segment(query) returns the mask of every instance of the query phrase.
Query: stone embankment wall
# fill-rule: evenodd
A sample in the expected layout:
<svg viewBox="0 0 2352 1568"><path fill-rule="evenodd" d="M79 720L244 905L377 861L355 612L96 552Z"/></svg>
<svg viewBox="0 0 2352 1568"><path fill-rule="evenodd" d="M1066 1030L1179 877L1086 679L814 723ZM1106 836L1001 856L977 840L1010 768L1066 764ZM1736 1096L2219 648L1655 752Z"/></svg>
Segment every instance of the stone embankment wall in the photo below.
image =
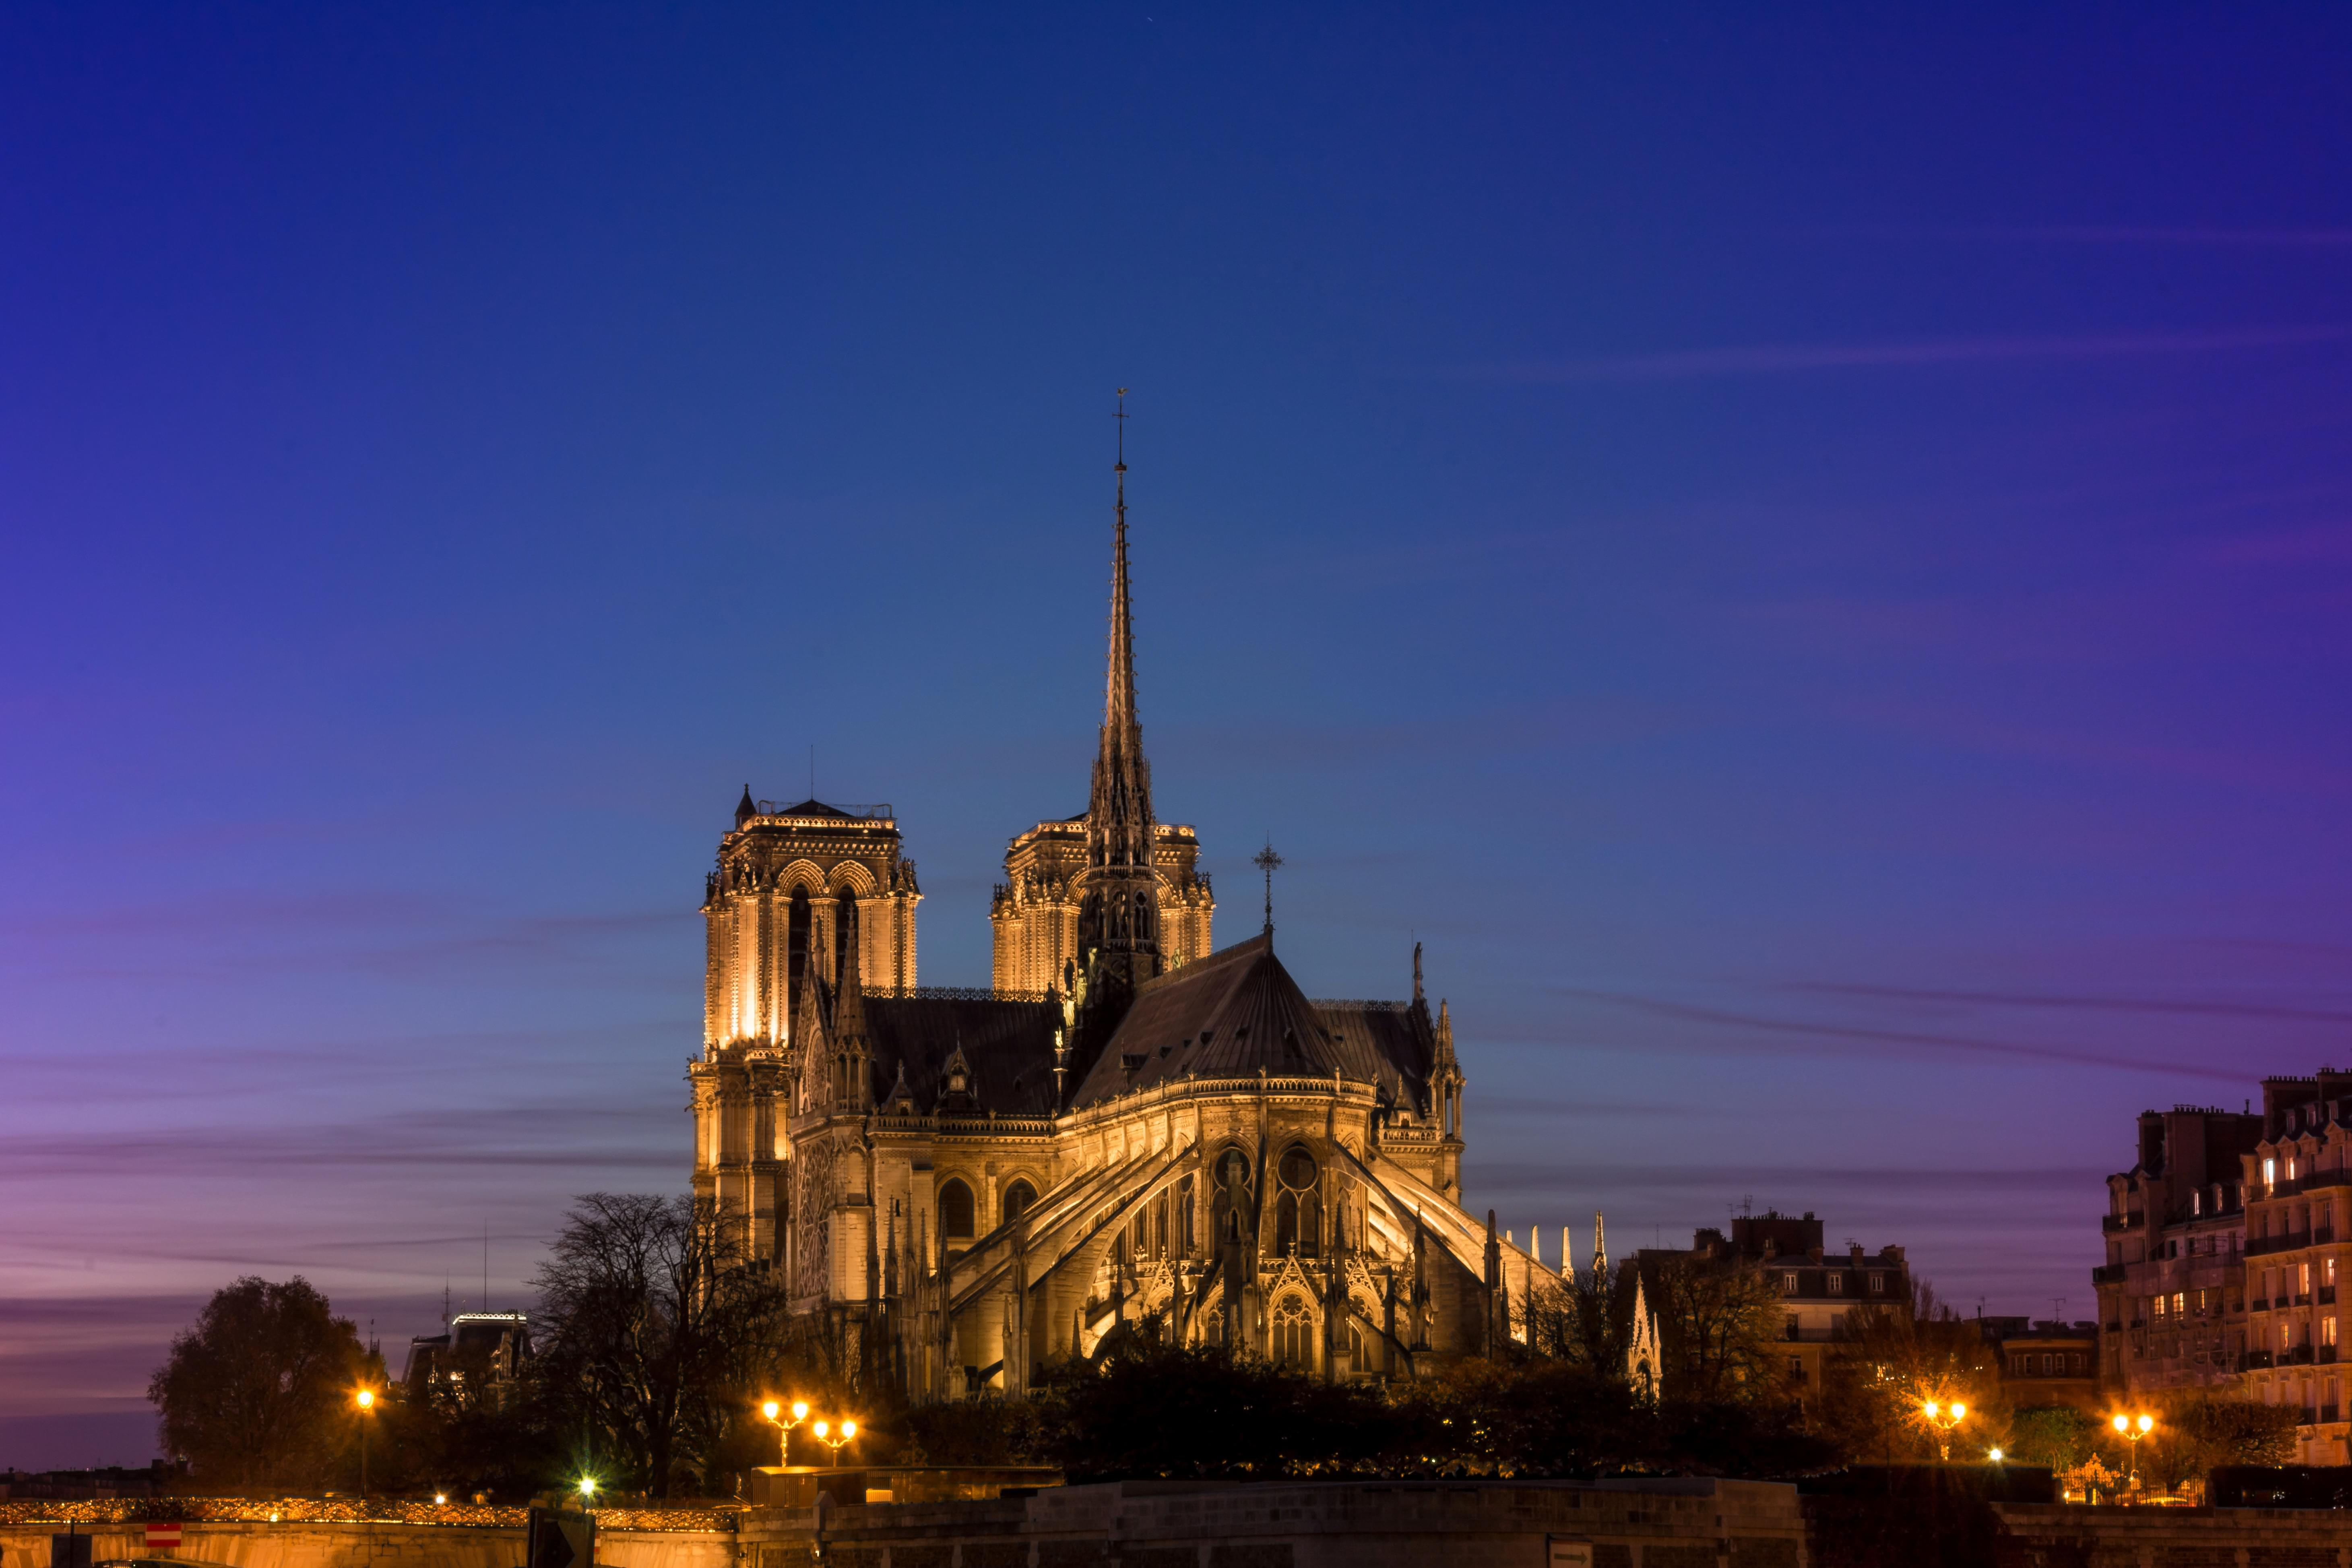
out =
<svg viewBox="0 0 2352 1568"><path fill-rule="evenodd" d="M1995 1504L1999 1527L1996 1568L2352 1568L2352 1510L2214 1509Z"/></svg>
<svg viewBox="0 0 2352 1568"><path fill-rule="evenodd" d="M751 1510L741 1521L745 1568L1548 1568L1554 1541L1590 1547L1591 1568L1802 1568L1804 1531L1792 1486L1712 1480L1601 1484L1467 1481L1232 1485L1199 1482L1136 1482L1048 1489L1028 1498L992 1501Z"/></svg>
<svg viewBox="0 0 2352 1568"><path fill-rule="evenodd" d="M179 1548L150 1552L140 1524L95 1523L76 1525L79 1532L93 1537L92 1560L152 1556L210 1568L521 1568L525 1531L520 1526L423 1525L386 1522L269 1522L265 1520L184 1524ZM737 1538L731 1531L635 1531L599 1528L595 1554L604 1568L735 1568ZM27 1522L0 1525L0 1568L50 1568L50 1535L65 1531L63 1523Z"/></svg>

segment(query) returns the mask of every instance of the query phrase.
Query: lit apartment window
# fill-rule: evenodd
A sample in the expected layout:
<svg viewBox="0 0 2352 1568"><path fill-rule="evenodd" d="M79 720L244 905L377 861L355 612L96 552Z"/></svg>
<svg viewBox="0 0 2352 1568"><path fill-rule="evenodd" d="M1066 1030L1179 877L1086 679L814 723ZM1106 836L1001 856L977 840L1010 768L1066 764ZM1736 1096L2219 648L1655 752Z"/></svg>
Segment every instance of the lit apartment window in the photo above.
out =
<svg viewBox="0 0 2352 1568"><path fill-rule="evenodd" d="M2312 1277L2312 1266L2308 1261L2297 1265L2297 1295L2306 1297L2311 1293Z"/></svg>
<svg viewBox="0 0 2352 1568"><path fill-rule="evenodd" d="M2322 1262L2322 1284L2332 1289L2336 1284L2336 1260L2332 1255L2324 1258Z"/></svg>
<svg viewBox="0 0 2352 1568"><path fill-rule="evenodd" d="M1843 1280L1844 1276L1838 1272L1832 1272L1827 1277L1828 1294L1843 1294Z"/></svg>
<svg viewBox="0 0 2352 1568"><path fill-rule="evenodd" d="M2042 1371L2044 1375L2049 1375L2053 1373L2054 1357L2048 1352L2042 1355Z"/></svg>
<svg viewBox="0 0 2352 1568"><path fill-rule="evenodd" d="M2262 1163L2263 1182L2266 1189L2274 1187L2276 1180L2276 1162L2274 1158L2265 1157Z"/></svg>
<svg viewBox="0 0 2352 1568"><path fill-rule="evenodd" d="M2192 1192L2192 1216L2201 1216L2203 1210L2203 1197L2202 1191Z"/></svg>
<svg viewBox="0 0 2352 1568"><path fill-rule="evenodd" d="M2278 1349L2283 1352L2291 1348L2290 1325L2282 1321L2278 1326Z"/></svg>
<svg viewBox="0 0 2352 1568"><path fill-rule="evenodd" d="M2321 1333L2319 1342L2324 1345L2333 1347L2337 1343L2337 1320L2336 1316L2330 1315L2322 1318L2320 1321Z"/></svg>
<svg viewBox="0 0 2352 1568"><path fill-rule="evenodd" d="M2186 1316L2186 1292L2174 1292L2172 1299L2172 1313L2175 1318Z"/></svg>

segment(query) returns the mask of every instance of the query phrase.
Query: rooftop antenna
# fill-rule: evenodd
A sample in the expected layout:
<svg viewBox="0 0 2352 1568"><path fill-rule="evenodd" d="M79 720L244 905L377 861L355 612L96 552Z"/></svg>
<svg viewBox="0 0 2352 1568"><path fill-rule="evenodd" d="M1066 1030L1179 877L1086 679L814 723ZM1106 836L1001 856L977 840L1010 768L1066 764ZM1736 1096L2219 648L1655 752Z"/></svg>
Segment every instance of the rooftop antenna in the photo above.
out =
<svg viewBox="0 0 2352 1568"><path fill-rule="evenodd" d="M482 1310L486 1314L489 1310L488 1286L489 1273L489 1225L486 1218L484 1226L483 1258Z"/></svg>
<svg viewBox="0 0 2352 1568"><path fill-rule="evenodd" d="M1250 862L1261 869L1265 877L1265 933L1270 937L1274 930L1271 905L1271 880L1273 873L1284 864L1283 858L1272 847L1269 834L1265 847Z"/></svg>
<svg viewBox="0 0 2352 1568"><path fill-rule="evenodd" d="M2063 1325L2064 1321L2064 1309L2067 1299L2063 1297L2052 1297L2053 1322Z"/></svg>

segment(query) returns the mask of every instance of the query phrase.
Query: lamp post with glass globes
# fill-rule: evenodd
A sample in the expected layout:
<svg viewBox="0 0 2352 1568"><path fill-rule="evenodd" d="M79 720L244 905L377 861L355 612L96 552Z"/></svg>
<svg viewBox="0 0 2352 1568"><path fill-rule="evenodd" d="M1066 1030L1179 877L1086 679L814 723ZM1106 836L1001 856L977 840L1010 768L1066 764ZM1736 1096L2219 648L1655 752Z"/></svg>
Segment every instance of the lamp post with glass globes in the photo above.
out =
<svg viewBox="0 0 2352 1568"><path fill-rule="evenodd" d="M1923 1405L1925 1418L1937 1430L1940 1462L1949 1463L1949 1440L1952 1430L1965 1418L1967 1412L1965 1404L1956 1402L1946 1405L1929 1399Z"/></svg>
<svg viewBox="0 0 2352 1568"><path fill-rule="evenodd" d="M354 1400L361 1415L361 1459L360 1497L363 1500L367 1494L367 1472L368 1430L376 1398L375 1391L362 1386L355 1392Z"/></svg>
<svg viewBox="0 0 2352 1568"><path fill-rule="evenodd" d="M793 1401L790 1407L790 1420L782 1419L783 1408L780 1402L770 1400L760 1405L762 1415L780 1428L780 1467L789 1468L789 1436L791 1429L808 1416L810 1406L805 1401Z"/></svg>
<svg viewBox="0 0 2352 1568"><path fill-rule="evenodd" d="M824 1421L820 1420L813 1425L813 1432L833 1450L831 1463L837 1468L840 1449L855 1438L857 1428L855 1420L844 1420L836 1429Z"/></svg>
<svg viewBox="0 0 2352 1568"><path fill-rule="evenodd" d="M2112 1419L2113 1429L2126 1439L2129 1446L2129 1473L2127 1484L2131 1490L2137 1492L2137 1447L2139 1441L2152 1430L2156 1421L2152 1415L2143 1413L2136 1418L2118 1413Z"/></svg>

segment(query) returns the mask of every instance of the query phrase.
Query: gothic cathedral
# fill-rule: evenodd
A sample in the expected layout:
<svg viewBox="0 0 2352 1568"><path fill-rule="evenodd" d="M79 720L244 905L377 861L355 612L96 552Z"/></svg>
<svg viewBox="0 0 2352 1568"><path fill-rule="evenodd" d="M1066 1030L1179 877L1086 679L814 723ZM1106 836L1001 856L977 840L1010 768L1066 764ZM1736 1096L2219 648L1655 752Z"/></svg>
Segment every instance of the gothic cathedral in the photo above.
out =
<svg viewBox="0 0 2352 1568"><path fill-rule="evenodd" d="M1273 925L1219 951L1211 941L1214 903L1194 829L1158 820L1137 707L1123 462L1118 463L1106 705L1086 812L1040 823L1012 839L992 902L992 989L923 987L916 983L917 876L890 807L740 801L705 887L708 948L704 1051L691 1068L695 1187L734 1244L784 1274L795 1314L823 1314L864 1373L924 1398L1024 1391L1045 1364L1138 1332L1233 1345L1333 1380L1397 1376L1488 1348L1549 1269L1461 1207L1463 1079L1445 1004L1431 1016L1415 947L1409 1000L1309 1000L1276 953Z"/></svg>

